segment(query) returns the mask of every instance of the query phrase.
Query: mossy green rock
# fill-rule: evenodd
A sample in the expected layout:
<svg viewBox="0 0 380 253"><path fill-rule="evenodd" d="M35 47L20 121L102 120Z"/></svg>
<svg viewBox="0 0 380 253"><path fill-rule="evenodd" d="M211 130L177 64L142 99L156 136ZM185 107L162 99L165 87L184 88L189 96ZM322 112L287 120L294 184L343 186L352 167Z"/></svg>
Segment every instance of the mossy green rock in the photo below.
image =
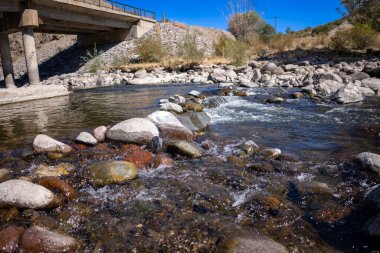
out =
<svg viewBox="0 0 380 253"><path fill-rule="evenodd" d="M138 176L138 171L136 167L133 163L122 161L104 161L102 162L95 163L87 167L85 174L85 176L93 185L98 186L104 186L114 184L121 184L125 183L134 179Z"/></svg>

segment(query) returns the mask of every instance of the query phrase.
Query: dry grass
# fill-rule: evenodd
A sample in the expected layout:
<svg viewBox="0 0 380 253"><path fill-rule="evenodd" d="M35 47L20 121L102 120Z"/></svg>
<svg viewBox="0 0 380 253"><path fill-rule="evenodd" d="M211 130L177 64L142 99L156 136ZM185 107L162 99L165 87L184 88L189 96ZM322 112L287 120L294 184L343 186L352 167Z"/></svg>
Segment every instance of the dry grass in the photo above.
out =
<svg viewBox="0 0 380 253"><path fill-rule="evenodd" d="M218 65L227 64L231 64L231 60L221 57L214 56L216 57L211 57L204 60L202 64L205 65Z"/></svg>
<svg viewBox="0 0 380 253"><path fill-rule="evenodd" d="M190 27L187 25L183 23L178 22L174 22L171 24L175 27L186 30L189 30Z"/></svg>
<svg viewBox="0 0 380 253"><path fill-rule="evenodd" d="M140 69L147 69L145 70L150 71L157 67L159 67L162 65L159 63L138 63L134 64L127 64L116 68L125 71L129 70L132 71L136 71Z"/></svg>

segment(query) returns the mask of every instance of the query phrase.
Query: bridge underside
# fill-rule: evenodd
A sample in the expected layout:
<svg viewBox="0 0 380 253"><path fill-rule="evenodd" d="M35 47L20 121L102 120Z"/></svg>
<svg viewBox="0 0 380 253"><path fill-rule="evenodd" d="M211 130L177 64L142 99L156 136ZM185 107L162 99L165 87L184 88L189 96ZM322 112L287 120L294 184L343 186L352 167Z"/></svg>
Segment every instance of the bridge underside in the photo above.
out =
<svg viewBox="0 0 380 253"><path fill-rule="evenodd" d="M7 87L14 87L12 63L10 57L10 51L8 34L21 31L23 34L24 46L30 84L39 83L38 64L36 69L37 59L33 32L71 34L78 35L78 42L82 45L120 41L130 38L139 38L156 24L153 13L152 18L135 14L142 11L128 6L126 11L126 6L115 6L103 0L0 0L0 51L4 75Z"/></svg>

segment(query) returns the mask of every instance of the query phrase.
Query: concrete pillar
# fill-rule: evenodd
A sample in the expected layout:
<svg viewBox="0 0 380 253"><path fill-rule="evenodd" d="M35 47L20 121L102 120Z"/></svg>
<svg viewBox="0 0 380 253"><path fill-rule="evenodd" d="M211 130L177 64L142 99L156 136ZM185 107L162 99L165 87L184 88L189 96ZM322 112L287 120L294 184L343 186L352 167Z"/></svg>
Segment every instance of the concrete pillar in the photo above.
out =
<svg viewBox="0 0 380 253"><path fill-rule="evenodd" d="M22 29L22 33L26 62L29 81L29 84L32 85L40 83L37 55L36 50L33 28L29 27L25 27Z"/></svg>
<svg viewBox="0 0 380 253"><path fill-rule="evenodd" d="M37 11L32 9L26 9L22 12L19 27L23 28L22 29L22 33L24 48L26 62L29 81L29 84L32 85L40 83L38 64L34 35L33 28L39 26L39 20Z"/></svg>
<svg viewBox="0 0 380 253"><path fill-rule="evenodd" d="M11 56L11 52L8 34L4 33L0 33L0 52L2 64L3 73L6 87L9 88L15 88L14 75L12 60Z"/></svg>

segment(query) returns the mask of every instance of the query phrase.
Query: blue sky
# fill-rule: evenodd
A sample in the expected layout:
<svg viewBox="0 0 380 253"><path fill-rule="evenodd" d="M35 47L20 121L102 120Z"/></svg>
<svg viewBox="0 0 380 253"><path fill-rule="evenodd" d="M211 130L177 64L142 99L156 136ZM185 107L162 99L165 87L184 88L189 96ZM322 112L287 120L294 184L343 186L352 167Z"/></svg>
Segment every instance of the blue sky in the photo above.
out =
<svg viewBox="0 0 380 253"><path fill-rule="evenodd" d="M294 30L305 29L308 25L313 27L322 24L335 20L342 16L335 9L340 6L340 0L254 0L255 9L259 12L268 23L274 25L274 21L273 17L278 16L278 30L284 32L289 25ZM178 0L141 0L137 1L129 0L117 0L120 2L149 10L156 11L159 20L163 11L168 19L181 22L188 24L223 29L227 29L227 25L226 10L227 0L192 0L188 1Z"/></svg>

